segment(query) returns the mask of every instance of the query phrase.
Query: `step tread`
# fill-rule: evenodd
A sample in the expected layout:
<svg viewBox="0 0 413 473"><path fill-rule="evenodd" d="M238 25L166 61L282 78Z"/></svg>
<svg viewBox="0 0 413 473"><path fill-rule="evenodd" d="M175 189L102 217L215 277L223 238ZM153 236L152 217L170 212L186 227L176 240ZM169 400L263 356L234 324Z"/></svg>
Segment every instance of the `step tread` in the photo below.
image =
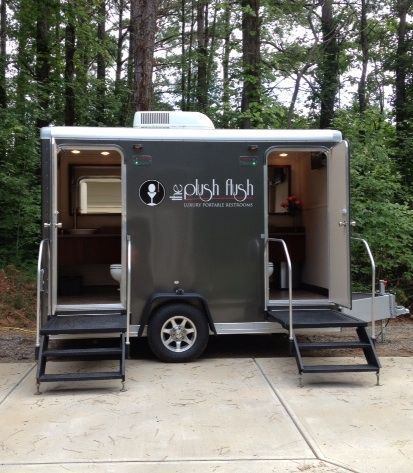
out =
<svg viewBox="0 0 413 473"><path fill-rule="evenodd" d="M323 373L346 372L375 372L379 371L379 367L375 365L371 364L351 364L349 365L305 365L301 368L303 373Z"/></svg>
<svg viewBox="0 0 413 473"><path fill-rule="evenodd" d="M303 350L331 349L358 348L371 348L370 344L366 342L354 341L340 341L336 342L297 342L298 347Z"/></svg>
<svg viewBox="0 0 413 473"><path fill-rule="evenodd" d="M86 314L77 315L51 316L40 330L40 335L71 334L98 333L122 333L126 332L126 315L118 313L119 314L98 314L84 315Z"/></svg>
<svg viewBox="0 0 413 473"><path fill-rule="evenodd" d="M367 322L363 321L342 313L336 310L328 309L293 309L293 328L322 328L345 327L363 327L367 326ZM289 329L289 310L274 310L270 308L267 311L268 316L281 324L284 328Z"/></svg>
<svg viewBox="0 0 413 473"><path fill-rule="evenodd" d="M117 379L121 379L124 377L120 371L114 371L112 372L91 372L69 373L44 374L39 377L38 381L43 382L66 381L77 381L96 380Z"/></svg>
<svg viewBox="0 0 413 473"><path fill-rule="evenodd" d="M47 357L77 357L90 356L117 355L121 356L122 352L122 348L111 347L103 348L74 348L64 349L66 348L58 349L48 349L43 352L43 355Z"/></svg>

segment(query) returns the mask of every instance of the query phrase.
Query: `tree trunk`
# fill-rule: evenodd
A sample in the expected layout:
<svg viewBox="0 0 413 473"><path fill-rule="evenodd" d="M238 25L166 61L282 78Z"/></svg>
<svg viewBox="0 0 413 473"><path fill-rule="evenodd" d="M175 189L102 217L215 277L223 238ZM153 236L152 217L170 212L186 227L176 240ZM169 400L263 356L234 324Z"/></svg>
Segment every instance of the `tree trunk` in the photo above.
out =
<svg viewBox="0 0 413 473"><path fill-rule="evenodd" d="M331 127L334 116L335 108L335 102L339 86L339 65L338 60L339 50L337 40L337 34L336 23L333 16L333 0L325 0L322 6L322 11L321 26L323 38L322 51L322 57L320 67L321 76L320 79L320 98L321 102L320 119L320 128L327 128Z"/></svg>
<svg viewBox="0 0 413 473"><path fill-rule="evenodd" d="M187 67L186 65L187 72L186 95L186 110L190 110L193 109L194 103L192 86L193 78L193 72L192 74L193 66L193 55L194 33L195 17L195 13L194 0L192 0L191 5L191 21L189 39L187 55Z"/></svg>
<svg viewBox="0 0 413 473"><path fill-rule="evenodd" d="M207 76L208 52L207 54L208 44L208 0L204 0L199 2L198 1L197 12L197 85L196 89L197 109L202 112L206 112L208 105Z"/></svg>
<svg viewBox="0 0 413 473"><path fill-rule="evenodd" d="M360 46L362 54L362 68L360 80L358 86L358 95L359 109L360 113L364 113L367 107L366 87L366 83L367 69L369 57L369 42L368 33L367 14L369 6L369 0L361 0L361 8L360 31Z"/></svg>
<svg viewBox="0 0 413 473"><path fill-rule="evenodd" d="M7 58L7 53L6 49L7 41L7 21L6 0L0 0L0 107L5 108L7 107L7 95L6 80Z"/></svg>
<svg viewBox="0 0 413 473"><path fill-rule="evenodd" d="M244 114L241 125L242 128L250 128L254 125L254 121L250 115L252 108L260 104L261 100L261 67L260 44L260 25L259 12L260 0L241 0L242 14L242 57L243 85L241 105L241 112Z"/></svg>
<svg viewBox="0 0 413 473"><path fill-rule="evenodd" d="M64 121L66 126L73 126L75 123L75 94L74 87L75 67L74 60L75 48L76 32L72 17L69 14L68 18L68 22L65 29L65 69L64 73L65 87Z"/></svg>
<svg viewBox="0 0 413 473"><path fill-rule="evenodd" d="M35 75L38 88L38 94L39 114L35 125L39 128L47 126L50 122L50 113L49 109L50 101L49 99L50 95L49 84L51 68L49 60L50 56L49 31L49 17L51 10L51 1L46 0L37 3L36 39L36 56Z"/></svg>
<svg viewBox="0 0 413 473"><path fill-rule="evenodd" d="M232 30L230 22L231 18L231 9L228 3L225 6L224 16L223 20L224 26L224 44L222 64L223 72L223 92L222 96L223 112L223 122L222 124L225 129L229 124L228 116L231 108L230 103L230 92L229 69L230 51L231 53L230 43L230 39Z"/></svg>
<svg viewBox="0 0 413 473"><path fill-rule="evenodd" d="M217 20L218 8L221 8L220 5L214 4L214 12L212 22L208 28L208 40L206 45L207 51L207 79L206 84L207 100L208 102L208 96L211 85L211 82L213 82L213 75L215 71L214 65L215 57L217 53L217 47L216 47L218 39L217 32Z"/></svg>
<svg viewBox="0 0 413 473"><path fill-rule="evenodd" d="M185 29L186 25L186 0L181 0L180 23L181 21L181 109L182 111L186 110L186 73L185 75L186 69L186 59L185 55L186 41L186 33Z"/></svg>
<svg viewBox="0 0 413 473"><path fill-rule="evenodd" d="M97 94L96 111L96 120L98 124L105 124L105 112L106 78L106 63L104 54L106 38L106 29L105 25L106 15L106 9L105 0L100 0L98 7L97 32L98 46L99 50L97 56L97 86L96 90Z"/></svg>
<svg viewBox="0 0 413 473"><path fill-rule="evenodd" d="M294 89L289 108L287 116L287 126L290 127L293 119L295 106L298 96L301 81L304 75L311 66L311 64L306 64L297 72Z"/></svg>
<svg viewBox="0 0 413 473"><path fill-rule="evenodd" d="M407 14L412 2L411 0L397 0L396 5L396 9L399 20L397 34L398 38L395 69L395 109L396 127L399 132L403 130L408 118L408 108L406 86L406 82L409 59L409 42L407 38Z"/></svg>
<svg viewBox="0 0 413 473"><path fill-rule="evenodd" d="M193 48L195 31L194 30L195 20L195 4L194 0L190 1L190 13L187 12L187 4L186 0L182 0L181 3L181 109L185 111L193 109L194 103L194 93L192 85L193 79ZM189 35L186 31L187 19L189 19L190 25Z"/></svg>
<svg viewBox="0 0 413 473"><path fill-rule="evenodd" d="M117 40L116 59L115 85L115 88L117 88L119 83L120 83L122 71L123 62L122 57L123 46L125 34L123 32L123 16L125 7L124 0L119 0L118 28Z"/></svg>
<svg viewBox="0 0 413 473"><path fill-rule="evenodd" d="M141 111L150 110L153 96L153 81L152 76L153 72L154 60L155 34L158 4L158 0L131 0L131 27L130 32L131 36L134 72L133 101L135 111Z"/></svg>
<svg viewBox="0 0 413 473"><path fill-rule="evenodd" d="M395 101L394 101L396 125L396 137L397 141L396 145L399 149L396 158L406 188L410 187L413 177L413 166L411 160L412 149L411 140L413 115L411 111L412 89L410 83L411 77L413 73L413 67L410 56L411 52L411 41L409 37L409 27L407 19L413 3L412 0L397 0L396 6L396 10L399 21L397 31L398 39L395 66Z"/></svg>

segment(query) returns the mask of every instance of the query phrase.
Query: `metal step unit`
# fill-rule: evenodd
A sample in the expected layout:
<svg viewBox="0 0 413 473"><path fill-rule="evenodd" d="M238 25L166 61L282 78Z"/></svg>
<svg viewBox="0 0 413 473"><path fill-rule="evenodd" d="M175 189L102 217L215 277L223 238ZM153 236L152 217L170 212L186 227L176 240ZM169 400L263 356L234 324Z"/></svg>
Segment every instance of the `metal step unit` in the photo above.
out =
<svg viewBox="0 0 413 473"><path fill-rule="evenodd" d="M295 356L300 377L300 386L302 386L302 375L305 373L337 373L360 372L375 372L377 377L377 385L379 385L379 375L381 366L374 345L374 341L368 334L366 330L367 322L345 314L336 309L294 309L291 316L290 312L284 308L280 308L270 307L267 312L269 318L281 324L281 326L289 331L292 354ZM339 364L317 365L304 363L304 357L303 352L310 350L324 350L326 349L346 349L350 350L359 349L361 350L366 360L366 364L353 364L343 365ZM299 342L294 332L295 329L309 329L332 328L354 328L357 336L356 340L333 342ZM291 318L293 321L292 327L290 323Z"/></svg>
<svg viewBox="0 0 413 473"><path fill-rule="evenodd" d="M98 314L94 313L90 314L82 312L77 314L61 314L50 316L40 330L40 345L37 357L38 362L36 379L37 383L37 392L40 393L40 383L49 382L95 380L106 380L119 379L122 383L122 390L124 390L125 376L125 360L126 356L125 343L125 334L127 330L126 314L121 311L115 312ZM114 371L71 372L61 373L46 373L46 367L52 362L72 361L75 360L89 361L112 360L119 360L119 369ZM60 345L56 348L49 345L52 338L59 336Z"/></svg>

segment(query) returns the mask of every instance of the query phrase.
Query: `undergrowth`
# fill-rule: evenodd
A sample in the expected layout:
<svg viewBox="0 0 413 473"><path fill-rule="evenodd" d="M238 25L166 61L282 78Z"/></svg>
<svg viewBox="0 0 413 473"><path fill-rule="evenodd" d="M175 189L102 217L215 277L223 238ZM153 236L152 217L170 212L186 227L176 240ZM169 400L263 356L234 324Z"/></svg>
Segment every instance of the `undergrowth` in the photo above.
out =
<svg viewBox="0 0 413 473"><path fill-rule="evenodd" d="M36 278L31 270L17 269L14 265L9 265L0 270L0 326L19 327L25 327L29 328L34 326L36 314Z"/></svg>

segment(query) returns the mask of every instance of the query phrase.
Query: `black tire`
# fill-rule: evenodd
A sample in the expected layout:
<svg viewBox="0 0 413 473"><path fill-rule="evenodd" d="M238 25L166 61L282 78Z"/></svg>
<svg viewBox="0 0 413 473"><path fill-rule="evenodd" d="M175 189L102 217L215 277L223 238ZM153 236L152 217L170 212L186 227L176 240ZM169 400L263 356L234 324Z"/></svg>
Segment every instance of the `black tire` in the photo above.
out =
<svg viewBox="0 0 413 473"><path fill-rule="evenodd" d="M165 362L186 362L191 361L199 357L203 352L207 346L209 335L209 327L206 318L202 312L197 308L187 304L173 304L163 306L154 313L149 321L147 334L149 346L156 357Z"/></svg>

